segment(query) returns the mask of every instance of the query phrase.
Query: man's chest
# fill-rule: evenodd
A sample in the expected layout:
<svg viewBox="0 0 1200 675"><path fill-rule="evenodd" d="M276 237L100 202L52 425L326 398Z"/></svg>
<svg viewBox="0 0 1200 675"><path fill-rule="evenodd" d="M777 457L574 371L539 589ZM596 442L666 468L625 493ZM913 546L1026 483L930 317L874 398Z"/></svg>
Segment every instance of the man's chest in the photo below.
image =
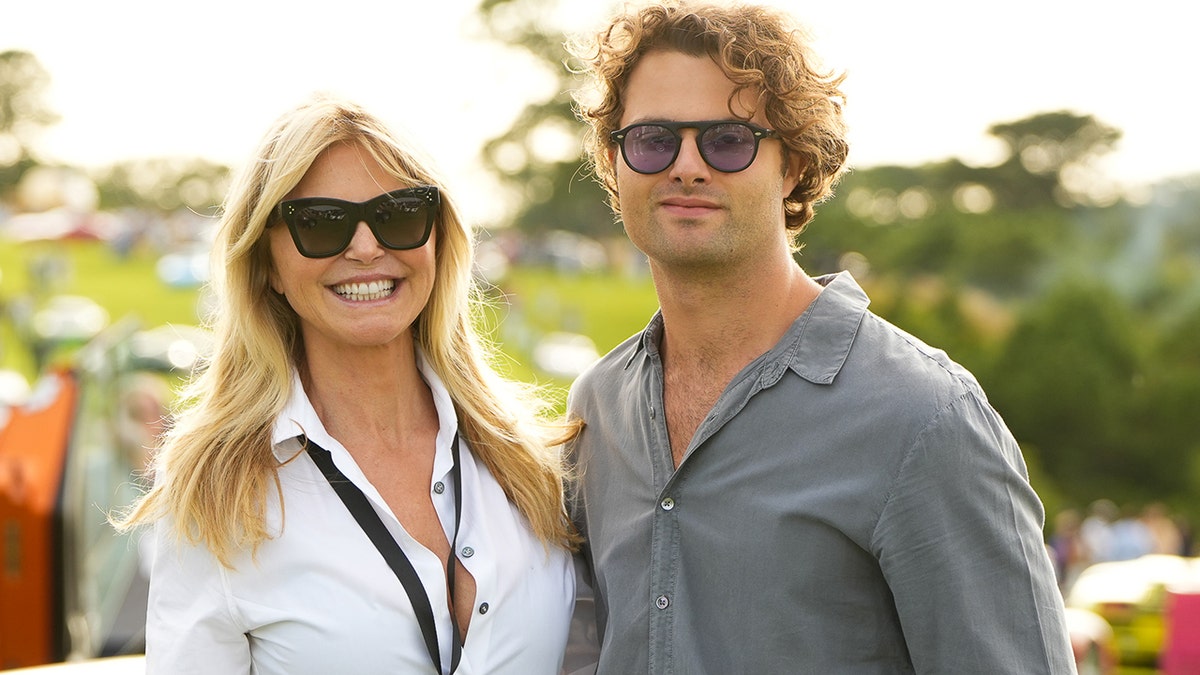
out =
<svg viewBox="0 0 1200 675"><path fill-rule="evenodd" d="M671 448L673 463L676 467L680 464L698 429L717 403L731 378L732 374L691 370L686 372L678 370L665 372L663 379L663 403L666 425Z"/></svg>

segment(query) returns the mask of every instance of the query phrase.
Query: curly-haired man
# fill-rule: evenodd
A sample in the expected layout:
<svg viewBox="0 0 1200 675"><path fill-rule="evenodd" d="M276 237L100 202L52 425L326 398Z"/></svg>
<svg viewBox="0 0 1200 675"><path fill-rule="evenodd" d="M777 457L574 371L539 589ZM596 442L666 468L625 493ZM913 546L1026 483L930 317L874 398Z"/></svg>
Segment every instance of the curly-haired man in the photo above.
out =
<svg viewBox="0 0 1200 675"><path fill-rule="evenodd" d="M798 236L842 173L847 153L839 78L820 69L806 37L781 13L759 6L708 6L670 0L620 14L586 49L577 51L594 77L596 98L580 103L591 161L630 240L647 256L661 307L648 326L596 363L573 387L568 410L587 425L572 449L580 481L571 503L593 575L602 673L1073 673L1062 602L1042 539L1043 512L1015 440L971 374L937 350L869 312L867 296L848 273L812 278L794 260Z"/></svg>

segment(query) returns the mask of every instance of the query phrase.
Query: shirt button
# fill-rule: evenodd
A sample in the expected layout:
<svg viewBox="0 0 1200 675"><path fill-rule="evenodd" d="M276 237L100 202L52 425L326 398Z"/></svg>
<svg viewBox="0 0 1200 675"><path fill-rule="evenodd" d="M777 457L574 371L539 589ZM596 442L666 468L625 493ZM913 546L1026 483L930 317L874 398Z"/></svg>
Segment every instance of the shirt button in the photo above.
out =
<svg viewBox="0 0 1200 675"><path fill-rule="evenodd" d="M442 494L445 490L445 486L443 482L439 481L433 485L433 491L437 494Z"/></svg>
<svg viewBox="0 0 1200 675"><path fill-rule="evenodd" d="M472 557L475 553L474 549L470 546L466 546L461 550L461 554L464 558L468 558Z"/></svg>
<svg viewBox="0 0 1200 675"><path fill-rule="evenodd" d="M479 605L478 610L479 614L483 615L488 613L489 609L489 603L484 602Z"/></svg>
<svg viewBox="0 0 1200 675"><path fill-rule="evenodd" d="M661 595L656 598L655 602L657 609L664 610L668 608L670 604L669 598L665 595Z"/></svg>
<svg viewBox="0 0 1200 675"><path fill-rule="evenodd" d="M669 497L663 499L660 503L661 508L665 511L670 511L674 508L675 504L674 500Z"/></svg>

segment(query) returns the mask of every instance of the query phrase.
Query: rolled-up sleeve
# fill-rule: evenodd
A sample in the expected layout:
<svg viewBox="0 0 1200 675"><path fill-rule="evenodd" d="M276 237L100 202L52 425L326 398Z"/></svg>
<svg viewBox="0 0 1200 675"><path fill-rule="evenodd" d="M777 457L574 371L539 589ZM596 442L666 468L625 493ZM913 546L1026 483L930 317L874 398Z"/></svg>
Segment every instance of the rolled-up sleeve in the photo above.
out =
<svg viewBox="0 0 1200 675"><path fill-rule="evenodd" d="M940 411L917 437L898 470L872 542L894 599L914 667L920 673L1071 673L1074 667L1063 658L1070 653L1057 585L1042 537L1044 510L1030 483L1020 449L998 415L978 394L967 392Z"/></svg>

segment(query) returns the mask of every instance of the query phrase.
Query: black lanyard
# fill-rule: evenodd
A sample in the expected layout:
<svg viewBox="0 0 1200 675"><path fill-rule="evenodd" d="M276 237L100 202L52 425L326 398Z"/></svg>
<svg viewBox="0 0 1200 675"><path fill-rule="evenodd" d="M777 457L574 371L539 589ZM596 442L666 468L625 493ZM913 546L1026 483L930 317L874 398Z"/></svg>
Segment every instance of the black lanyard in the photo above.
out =
<svg viewBox="0 0 1200 675"><path fill-rule="evenodd" d="M304 436L299 436L301 444L384 558L407 592L436 672L442 673L439 645L432 607L424 587L410 561L390 534L364 494L334 465L331 454ZM461 655L462 643L456 617L454 603L455 553L461 514L462 491L459 455L459 437L457 431L451 446L453 462L451 474L454 488L455 512L455 523L447 565L447 589L450 602L450 615L453 629L451 638L452 646L450 675L457 669Z"/></svg>

